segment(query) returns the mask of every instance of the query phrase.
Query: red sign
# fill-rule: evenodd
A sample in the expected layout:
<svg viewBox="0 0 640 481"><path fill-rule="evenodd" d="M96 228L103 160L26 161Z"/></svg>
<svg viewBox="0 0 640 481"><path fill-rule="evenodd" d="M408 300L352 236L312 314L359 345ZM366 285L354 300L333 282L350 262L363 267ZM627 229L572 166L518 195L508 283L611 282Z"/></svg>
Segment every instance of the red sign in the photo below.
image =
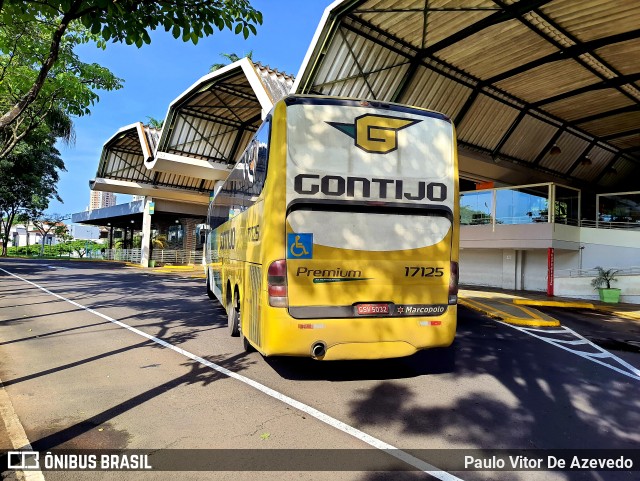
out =
<svg viewBox="0 0 640 481"><path fill-rule="evenodd" d="M548 248L548 263L547 286L547 296L551 297L554 296L554 248Z"/></svg>
<svg viewBox="0 0 640 481"><path fill-rule="evenodd" d="M478 190L493 189L494 187L494 182L490 181L491 182L486 182L476 183L475 187L477 191Z"/></svg>

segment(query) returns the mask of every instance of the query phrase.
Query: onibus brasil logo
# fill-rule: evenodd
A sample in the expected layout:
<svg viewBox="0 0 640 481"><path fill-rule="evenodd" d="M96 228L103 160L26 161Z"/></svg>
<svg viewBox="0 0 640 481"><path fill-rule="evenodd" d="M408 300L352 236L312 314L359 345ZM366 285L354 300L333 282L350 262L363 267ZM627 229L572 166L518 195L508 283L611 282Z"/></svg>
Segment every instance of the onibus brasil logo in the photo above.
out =
<svg viewBox="0 0 640 481"><path fill-rule="evenodd" d="M335 122L327 122L328 124L344 133L354 139L356 146L369 153L373 153L386 154L397 149L398 145L398 131L399 131L422 121L418 120L370 114L366 114L356 118L352 124Z"/></svg>

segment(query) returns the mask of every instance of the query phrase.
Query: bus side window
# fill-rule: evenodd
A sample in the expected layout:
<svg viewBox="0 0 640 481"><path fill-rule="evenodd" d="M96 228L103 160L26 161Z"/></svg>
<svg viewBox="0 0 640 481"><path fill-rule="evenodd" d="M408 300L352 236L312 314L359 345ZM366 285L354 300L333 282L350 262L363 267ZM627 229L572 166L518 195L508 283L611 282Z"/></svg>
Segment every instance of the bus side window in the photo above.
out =
<svg viewBox="0 0 640 481"><path fill-rule="evenodd" d="M267 173L270 129L271 124L270 119L267 119L257 133L253 141L251 152L251 161L254 166L254 184L252 192L255 196L259 196L264 188Z"/></svg>
<svg viewBox="0 0 640 481"><path fill-rule="evenodd" d="M262 192L266 181L270 131L270 118L268 118L259 129L232 170L216 197L210 218L229 220L253 205ZM212 219L209 223L211 229L216 229L215 223Z"/></svg>

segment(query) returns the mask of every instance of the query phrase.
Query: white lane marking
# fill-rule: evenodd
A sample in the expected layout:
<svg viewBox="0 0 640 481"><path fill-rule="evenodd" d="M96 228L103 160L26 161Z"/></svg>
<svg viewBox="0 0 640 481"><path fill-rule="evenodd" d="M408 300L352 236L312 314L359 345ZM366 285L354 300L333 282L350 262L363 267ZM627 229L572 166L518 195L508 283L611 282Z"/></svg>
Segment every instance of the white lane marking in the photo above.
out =
<svg viewBox="0 0 640 481"><path fill-rule="evenodd" d="M581 340L565 340L555 339L554 342L561 343L567 345L575 345L573 346L580 345L588 345L589 343L585 341Z"/></svg>
<svg viewBox="0 0 640 481"><path fill-rule="evenodd" d="M610 369L640 382L640 370L620 358L598 346L568 327L563 326L562 330L552 330L546 331L538 329L523 328L500 321L494 319L494 321L515 329L555 346ZM580 339L582 345L588 345L599 351L596 353L590 353L570 348L562 344L567 342L552 338L545 337L534 332L561 333L570 334ZM601 361L597 358L607 358L612 360L625 367L628 371L624 370Z"/></svg>
<svg viewBox="0 0 640 481"><path fill-rule="evenodd" d="M22 425L14 409L8 394L0 382L0 414L5 426L7 434L14 450L31 451L33 450ZM16 471L17 476L22 478L26 481L45 481L44 476L40 470L30 470L26 471Z"/></svg>
<svg viewBox="0 0 640 481"><path fill-rule="evenodd" d="M545 330L547 329L542 329L528 328L524 327L521 329L528 331L549 333L557 333L555 334L561 333L566 334L566 331L563 329L553 329Z"/></svg>
<svg viewBox="0 0 640 481"><path fill-rule="evenodd" d="M282 402L319 420L328 425L354 437L375 448L382 450L400 460L442 481L463 481L463 480L389 444L357 429L320 411L253 380L234 372L178 347L174 346L163 340L155 337L85 306L52 292L37 284L1 268L0 270L49 294L126 329L195 361L231 378L235 379L256 389L269 396Z"/></svg>

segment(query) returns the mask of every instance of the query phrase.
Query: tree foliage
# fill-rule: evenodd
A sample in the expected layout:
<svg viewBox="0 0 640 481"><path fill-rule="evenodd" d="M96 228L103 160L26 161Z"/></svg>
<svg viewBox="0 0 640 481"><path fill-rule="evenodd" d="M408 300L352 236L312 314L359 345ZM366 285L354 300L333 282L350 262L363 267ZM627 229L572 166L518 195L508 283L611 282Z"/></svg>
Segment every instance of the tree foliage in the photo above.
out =
<svg viewBox="0 0 640 481"><path fill-rule="evenodd" d="M0 235L3 241L3 257L7 254L6 248L10 229L12 224L17 217L26 222L38 218L48 206L50 200L54 198L61 201L58 195L56 185L59 178L59 172L65 169L58 150L54 147L55 139L50 133L38 131L39 135L31 135L28 142L20 142L7 158L0 160Z"/></svg>
<svg viewBox="0 0 640 481"><path fill-rule="evenodd" d="M53 232L55 237L61 231L64 226L63 221L69 218L69 216L55 213L42 213L32 219L34 225L41 235L41 252L44 254L46 239L49 234Z"/></svg>
<svg viewBox="0 0 640 481"><path fill-rule="evenodd" d="M228 65L237 61L245 57L241 57L234 53L222 53L219 55L228 61L224 63L216 63L211 66L209 72L213 72ZM244 56L251 60L253 52L252 50Z"/></svg>
<svg viewBox="0 0 640 481"><path fill-rule="evenodd" d="M92 41L104 49L107 42L123 42L140 46L150 43L149 31L161 27L175 37L196 44L199 39L214 33L214 27L219 30L228 29L245 37L256 33L256 25L262 24L262 15L251 6L248 0L165 0L159 1L129 0L41 0L33 3L21 0L0 0L0 52L2 56L0 68L0 140L10 146L5 155L18 143L15 138L40 121L54 106L73 115L86 114L90 105L98 99L93 89L113 90L120 87L120 81L100 65L81 63L72 50L78 45Z"/></svg>
<svg viewBox="0 0 640 481"><path fill-rule="evenodd" d="M595 277L592 279L591 283L595 290L596 289L603 288L603 285L607 289L611 289L611 282L617 282L616 275L621 271L614 269L605 269L600 266L595 267L597 272Z"/></svg>
<svg viewBox="0 0 640 481"><path fill-rule="evenodd" d="M4 119L12 118L0 131L0 159L5 157L34 130L43 124L48 125L56 136L68 141L73 139L73 130L63 128L70 126L69 115L79 116L89 114L89 107L99 99L95 90L113 90L121 87L121 82L107 69L98 65L82 62L74 51L77 46L98 39L81 25L71 25L60 40L57 60L48 70L46 76L41 79L42 66L51 47L52 25L48 18L40 17L29 19L18 18L6 19L6 7L0 16L0 111ZM32 98L34 86L39 82L37 94Z"/></svg>
<svg viewBox="0 0 640 481"><path fill-rule="evenodd" d="M147 125L151 128L159 130L163 129L162 128L164 123L164 119L159 119L149 116L147 116L148 121Z"/></svg>

